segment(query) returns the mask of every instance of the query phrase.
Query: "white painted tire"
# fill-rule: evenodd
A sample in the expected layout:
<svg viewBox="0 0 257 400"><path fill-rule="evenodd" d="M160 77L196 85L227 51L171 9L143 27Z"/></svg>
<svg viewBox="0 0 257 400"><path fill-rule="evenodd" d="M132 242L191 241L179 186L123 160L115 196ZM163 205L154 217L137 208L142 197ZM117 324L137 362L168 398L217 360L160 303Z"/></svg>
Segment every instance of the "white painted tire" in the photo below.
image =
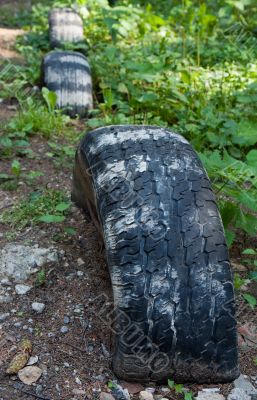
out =
<svg viewBox="0 0 257 400"><path fill-rule="evenodd" d="M83 29L83 23L81 18L78 13L71 9L67 8L53 8L49 13L49 26L50 44L52 48L61 47L65 43L77 43L82 42L84 38Z"/></svg>
<svg viewBox="0 0 257 400"><path fill-rule="evenodd" d="M73 116L77 115L84 116L87 114L88 110L92 109L93 100L92 99L92 83L90 67L85 56L80 53L69 51L54 51L47 54L43 62L43 84L51 91L55 92L57 95L57 108L63 109L68 115Z"/></svg>
<svg viewBox="0 0 257 400"><path fill-rule="evenodd" d="M237 356L237 336L234 304L233 281L222 223L208 177L197 155L185 138L169 130L158 127L133 126L109 126L87 133L77 150L74 172L72 199L81 207L89 210L91 216L102 229L113 290L114 306L113 316L106 319L113 331L113 370L121 380L145 382L158 381L167 382L168 377L180 382L229 382L239 375ZM103 309L102 316L106 318L107 311Z"/></svg>

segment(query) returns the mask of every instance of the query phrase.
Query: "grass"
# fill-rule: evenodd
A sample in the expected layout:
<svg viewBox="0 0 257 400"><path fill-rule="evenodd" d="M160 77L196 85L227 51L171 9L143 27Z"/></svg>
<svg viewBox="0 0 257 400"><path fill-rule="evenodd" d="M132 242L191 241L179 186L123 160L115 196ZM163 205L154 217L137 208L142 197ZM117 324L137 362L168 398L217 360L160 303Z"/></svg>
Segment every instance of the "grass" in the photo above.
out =
<svg viewBox="0 0 257 400"><path fill-rule="evenodd" d="M43 223L56 223L64 221L68 213L71 204L64 192L52 189L47 189L42 191L37 191L31 192L27 199L16 204L9 210L3 212L0 218L0 222L7 224L13 229L20 230L24 229L27 226Z"/></svg>

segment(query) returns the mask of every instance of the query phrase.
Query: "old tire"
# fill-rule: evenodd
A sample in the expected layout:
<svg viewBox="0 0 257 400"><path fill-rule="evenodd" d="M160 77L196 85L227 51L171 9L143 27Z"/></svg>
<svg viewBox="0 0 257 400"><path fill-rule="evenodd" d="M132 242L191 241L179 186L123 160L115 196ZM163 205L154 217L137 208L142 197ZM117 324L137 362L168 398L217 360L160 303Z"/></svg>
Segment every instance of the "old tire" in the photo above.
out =
<svg viewBox="0 0 257 400"><path fill-rule="evenodd" d="M114 322L112 326L114 347L113 368L118 377L127 381L163 381L172 377L177 382L229 382L239 375L237 359L237 340L232 277L222 223L208 177L198 157L190 145L183 137L158 127L140 126L111 126L98 129L86 134L77 151L74 172L72 199L81 207L92 210L102 228L114 296Z"/></svg>
<svg viewBox="0 0 257 400"><path fill-rule="evenodd" d="M67 8L54 8L49 12L49 16L48 18L49 22L49 26L50 46L53 48L58 47L62 47L66 43L77 43L82 42L84 38L83 27L83 23L81 18L78 13L71 9Z"/></svg>
<svg viewBox="0 0 257 400"><path fill-rule="evenodd" d="M92 107L92 82L90 68L85 56L79 53L71 51L54 51L47 54L43 62L43 84L51 91L55 92L57 95L57 107L63 109L68 114L72 116L78 115L85 116Z"/></svg>

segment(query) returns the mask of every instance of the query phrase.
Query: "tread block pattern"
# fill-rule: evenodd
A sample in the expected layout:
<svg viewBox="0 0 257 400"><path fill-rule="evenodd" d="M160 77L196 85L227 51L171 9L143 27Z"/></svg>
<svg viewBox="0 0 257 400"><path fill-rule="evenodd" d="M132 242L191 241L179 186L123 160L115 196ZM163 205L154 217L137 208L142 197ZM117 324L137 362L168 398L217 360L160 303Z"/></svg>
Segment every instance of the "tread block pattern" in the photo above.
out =
<svg viewBox="0 0 257 400"><path fill-rule="evenodd" d="M77 43L82 42L84 38L83 27L83 23L81 17L73 10L69 8L53 8L49 13L49 27L50 45L52 48L61 47L65 43Z"/></svg>
<svg viewBox="0 0 257 400"><path fill-rule="evenodd" d="M90 68L86 57L80 53L69 51L54 51L47 54L43 62L43 80L46 87L57 94L57 107L65 110L69 115L74 116L77 114L84 117L92 107L93 102L92 97L92 82Z"/></svg>
<svg viewBox="0 0 257 400"><path fill-rule="evenodd" d="M78 171L90 169L91 189L94 193L94 203L104 234L107 258L112 282L115 309L122 328L122 315L129 319L131 326L114 334L114 348L113 365L114 371L119 378L129 381L164 381L171 376L178 382L224 382L233 380L238 376L237 339L232 278L222 223L208 177L199 159L188 142L181 136L162 128L147 126L111 126L98 129L87 134L78 148L74 173L74 194L81 193L80 199L72 198L79 203L83 203L83 181Z"/></svg>

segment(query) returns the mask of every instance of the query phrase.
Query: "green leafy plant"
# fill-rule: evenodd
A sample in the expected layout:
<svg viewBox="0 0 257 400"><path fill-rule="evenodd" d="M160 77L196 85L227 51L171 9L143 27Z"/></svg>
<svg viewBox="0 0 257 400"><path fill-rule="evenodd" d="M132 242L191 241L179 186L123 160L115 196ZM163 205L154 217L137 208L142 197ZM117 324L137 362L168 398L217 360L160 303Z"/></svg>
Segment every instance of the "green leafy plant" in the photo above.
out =
<svg viewBox="0 0 257 400"><path fill-rule="evenodd" d="M48 190L31 192L28 198L24 201L16 204L10 209L4 212L1 217L1 222L10 224L12 228L18 229L22 229L26 226L41 223L57 223L65 221L66 217L68 214L71 204L63 192L51 189L46 189Z"/></svg>
<svg viewBox="0 0 257 400"><path fill-rule="evenodd" d="M254 309L257 303L257 299L253 296L247 293L243 295L244 300L248 303L251 308Z"/></svg>
<svg viewBox="0 0 257 400"><path fill-rule="evenodd" d="M193 393L189 391L181 384L177 384L172 380L168 379L168 385L170 389L174 390L176 394L183 394L184 398L184 400L193 400Z"/></svg>
<svg viewBox="0 0 257 400"><path fill-rule="evenodd" d="M46 272L43 268L42 270L38 271L36 278L35 285L37 287L44 286L46 282L47 276L46 277Z"/></svg>

